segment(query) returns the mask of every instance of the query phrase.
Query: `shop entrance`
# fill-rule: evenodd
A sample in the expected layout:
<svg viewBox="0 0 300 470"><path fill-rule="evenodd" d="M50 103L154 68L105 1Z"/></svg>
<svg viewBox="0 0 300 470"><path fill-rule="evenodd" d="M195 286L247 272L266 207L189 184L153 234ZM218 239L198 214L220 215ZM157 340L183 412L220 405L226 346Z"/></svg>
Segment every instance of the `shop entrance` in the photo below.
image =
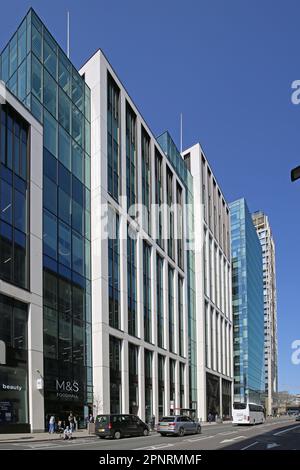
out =
<svg viewBox="0 0 300 470"><path fill-rule="evenodd" d="M49 426L49 420L52 415L55 417L55 421L56 425L59 420L63 421L62 422L63 427L64 426L69 424L68 418L71 412L75 418L76 424L76 429L81 429L86 428L87 424L85 419L86 417L84 414L85 408L83 403L65 402L55 402L51 402L45 403L45 429L48 430Z"/></svg>

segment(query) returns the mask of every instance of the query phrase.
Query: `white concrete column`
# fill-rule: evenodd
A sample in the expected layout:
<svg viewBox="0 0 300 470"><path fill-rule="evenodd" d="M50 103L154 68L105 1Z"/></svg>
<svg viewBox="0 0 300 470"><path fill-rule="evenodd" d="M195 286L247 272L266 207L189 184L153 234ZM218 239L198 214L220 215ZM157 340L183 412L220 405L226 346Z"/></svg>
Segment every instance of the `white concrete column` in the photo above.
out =
<svg viewBox="0 0 300 470"><path fill-rule="evenodd" d="M174 350L178 355L179 353L179 343L180 339L179 324L179 305L178 284L178 277L179 275L177 270L174 270L174 340L173 338L174 344Z"/></svg>
<svg viewBox="0 0 300 470"><path fill-rule="evenodd" d="M150 295L151 295L151 336L150 341L155 344L157 344L157 308L155 308L157 304L157 297L156 278L157 274L156 265L156 251L153 245L151 245L151 258L150 262L151 270L151 291Z"/></svg>
<svg viewBox="0 0 300 470"><path fill-rule="evenodd" d="M186 362L184 368L184 408L188 408L190 407L189 390L189 366L188 362Z"/></svg>
<svg viewBox="0 0 300 470"><path fill-rule="evenodd" d="M159 414L158 392L158 355L157 351L154 351L153 354L153 360L152 358L153 364L153 377L152 381L153 399L153 413L155 417L157 422Z"/></svg>
<svg viewBox="0 0 300 470"><path fill-rule="evenodd" d="M222 373L222 360L221 341L221 314L218 315L217 332L218 350L218 370L216 370L220 373Z"/></svg>
<svg viewBox="0 0 300 470"><path fill-rule="evenodd" d="M212 369L215 370L216 370L216 312L214 308L212 311L211 309L212 323L212 339L213 337L212 346L212 351L213 355L212 360Z"/></svg>
<svg viewBox="0 0 300 470"><path fill-rule="evenodd" d="M138 364L138 372L139 380L138 384L139 386L138 390L139 400L139 417L143 420L145 420L145 360L144 347L140 347L139 349Z"/></svg>
<svg viewBox="0 0 300 470"><path fill-rule="evenodd" d="M180 412L180 379L179 375L180 373L179 368L179 364L180 364L178 360L176 360L175 365L175 404L174 402L175 410L175 414L179 414Z"/></svg>
<svg viewBox="0 0 300 470"><path fill-rule="evenodd" d="M169 350L169 343L170 345L169 336L169 299L168 278L168 269L169 265L167 261L168 260L164 258L163 269L163 280L162 278L163 286L163 307L164 329L164 336L163 334L164 342L163 347L168 350Z"/></svg>
<svg viewBox="0 0 300 470"><path fill-rule="evenodd" d="M164 379L165 387L165 397L164 410L163 414L168 415L170 414L170 368L169 359L170 358L166 357L165 362L165 381Z"/></svg>
<svg viewBox="0 0 300 470"><path fill-rule="evenodd" d="M230 366L229 362L230 358L230 344L229 329L229 325L227 321L226 322L226 375L229 376L230 374Z"/></svg>
<svg viewBox="0 0 300 470"><path fill-rule="evenodd" d="M225 376L226 366L226 357L225 359L226 353L226 348L225 323L225 319L223 319L222 324L222 372Z"/></svg>
<svg viewBox="0 0 300 470"><path fill-rule="evenodd" d="M210 254L210 299L215 303L216 303L215 290L215 284L216 268L215 264L214 247L214 243L212 239L209 240Z"/></svg>
<svg viewBox="0 0 300 470"><path fill-rule="evenodd" d="M174 259L176 263L177 265L178 263L178 247L177 243L178 235L178 223L177 218L178 220L178 215L177 210L174 210L173 211L174 234L174 238L173 241L174 247L173 245L174 253ZM173 173L172 184L172 190L173 194L172 195L173 207L172 209L176 208L177 209L177 205L176 196L177 196L176 187L177 182L176 177L176 173Z"/></svg>
<svg viewBox="0 0 300 470"><path fill-rule="evenodd" d="M32 122L30 128L30 191L29 195L30 199L30 255L29 259L30 271L30 281L31 301L28 311L28 384L29 406L29 418L32 432L37 431L43 431L45 424L44 401L44 395L43 390L37 390L36 379L44 376L43 353L43 263L42 259L43 243L42 215L43 211L43 195L42 191L43 185L43 163L42 152L43 138L41 126Z"/></svg>
<svg viewBox="0 0 300 470"><path fill-rule="evenodd" d="M137 269L136 271L137 281L137 321L138 319L137 328L137 334L139 338L144 339L144 300L143 302L144 295L143 288L144 290L143 273L143 240L140 234L138 234L136 242Z"/></svg>
<svg viewBox="0 0 300 470"><path fill-rule="evenodd" d="M129 413L129 372L128 349L128 343L127 339L123 339L121 342L122 346L121 347L121 384L122 390L121 394L122 398L122 413L126 414Z"/></svg>
<svg viewBox="0 0 300 470"><path fill-rule="evenodd" d="M94 392L93 403L97 414L104 414L110 412L110 379L109 348L109 335L108 326L98 323L93 325L93 374Z"/></svg>
<svg viewBox="0 0 300 470"><path fill-rule="evenodd" d="M128 332L128 291L127 284L128 286L127 271L127 218L120 214L119 219L120 226L119 227L119 233L120 267L119 265L120 273L120 327L124 332Z"/></svg>
<svg viewBox="0 0 300 470"><path fill-rule="evenodd" d="M211 350L212 352L211 335L212 322L211 319L211 309L210 304L207 304L205 312L206 318L205 326L206 336L208 354L207 355L207 367L209 368L213 368L212 364L213 360ZM207 327L206 325L207 322Z"/></svg>
<svg viewBox="0 0 300 470"><path fill-rule="evenodd" d="M222 378L220 377L219 379L220 383L219 387L220 391L220 418L224 417L223 416L223 400L222 391L223 393L222 386Z"/></svg>
<svg viewBox="0 0 300 470"><path fill-rule="evenodd" d="M150 144L150 189L151 199L150 206L151 210L150 217L151 230L150 233L152 237L155 241L157 241L158 231L158 223L156 215L155 210L153 210L152 205L155 204L155 190L156 186L155 175L155 147L153 139L151 139Z"/></svg>

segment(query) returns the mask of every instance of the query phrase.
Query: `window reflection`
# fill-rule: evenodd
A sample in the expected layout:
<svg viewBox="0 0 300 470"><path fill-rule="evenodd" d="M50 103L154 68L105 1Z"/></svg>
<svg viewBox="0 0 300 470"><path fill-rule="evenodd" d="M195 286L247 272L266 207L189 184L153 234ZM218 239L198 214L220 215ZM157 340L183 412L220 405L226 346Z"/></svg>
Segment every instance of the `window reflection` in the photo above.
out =
<svg viewBox="0 0 300 470"><path fill-rule="evenodd" d="M0 150L1 154L0 177L0 277L23 288L28 288L27 261L27 224L28 214L27 181L24 179L27 175L27 125L19 116L15 115L13 110L7 105L0 106Z"/></svg>

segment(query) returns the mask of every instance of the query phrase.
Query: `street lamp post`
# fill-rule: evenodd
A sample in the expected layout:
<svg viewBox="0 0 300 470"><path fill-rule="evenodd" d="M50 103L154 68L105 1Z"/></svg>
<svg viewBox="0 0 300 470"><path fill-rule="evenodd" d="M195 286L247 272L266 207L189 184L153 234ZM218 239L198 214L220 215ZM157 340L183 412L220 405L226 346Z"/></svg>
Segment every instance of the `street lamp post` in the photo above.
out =
<svg viewBox="0 0 300 470"><path fill-rule="evenodd" d="M298 179L300 178L300 166L297 167L291 170L291 181L293 182Z"/></svg>

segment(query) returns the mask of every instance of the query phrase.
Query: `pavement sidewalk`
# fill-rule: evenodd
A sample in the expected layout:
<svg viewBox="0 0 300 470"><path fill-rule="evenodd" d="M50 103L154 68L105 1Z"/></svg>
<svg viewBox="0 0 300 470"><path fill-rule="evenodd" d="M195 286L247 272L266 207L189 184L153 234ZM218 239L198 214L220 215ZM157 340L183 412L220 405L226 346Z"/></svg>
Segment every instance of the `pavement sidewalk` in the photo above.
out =
<svg viewBox="0 0 300 470"><path fill-rule="evenodd" d="M47 442L59 440L63 439L63 435L57 433L51 434L47 432L40 432L36 433L28 433L6 434L0 434L0 443L4 443L6 442L11 443L16 442L20 443L21 442L41 442L45 441ZM95 434L89 434L87 429L81 429L76 431L72 434L73 439L93 437Z"/></svg>

